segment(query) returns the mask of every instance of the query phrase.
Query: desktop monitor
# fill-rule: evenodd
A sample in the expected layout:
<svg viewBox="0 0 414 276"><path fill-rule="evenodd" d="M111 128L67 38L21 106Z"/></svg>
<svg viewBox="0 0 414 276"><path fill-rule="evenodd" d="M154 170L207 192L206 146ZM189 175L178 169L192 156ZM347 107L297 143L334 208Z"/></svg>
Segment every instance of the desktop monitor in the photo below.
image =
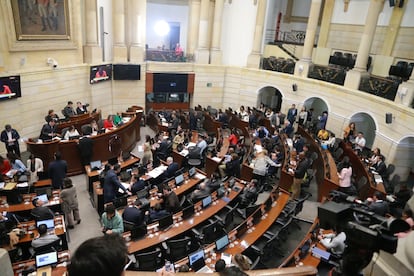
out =
<svg viewBox="0 0 414 276"><path fill-rule="evenodd" d="M237 230L236 234L236 237L239 239L245 234L248 228L247 221L245 221L235 229Z"/></svg>
<svg viewBox="0 0 414 276"><path fill-rule="evenodd" d="M54 265L58 263L58 255L56 251L52 251L52 252L45 253L36 255L35 258L36 267L39 268L41 267Z"/></svg>
<svg viewBox="0 0 414 276"><path fill-rule="evenodd" d="M223 236L217 240L216 240L215 244L216 246L216 250L219 251L223 250L229 243L229 239L227 234Z"/></svg>
<svg viewBox="0 0 414 276"><path fill-rule="evenodd" d="M200 249L188 255L189 265L192 269L193 271L197 271L202 268L205 264L204 257L204 249Z"/></svg>
<svg viewBox="0 0 414 276"><path fill-rule="evenodd" d="M196 169L197 168L193 167L191 168L190 168L188 172L189 174L189 176L190 178L196 174Z"/></svg>
<svg viewBox="0 0 414 276"><path fill-rule="evenodd" d="M90 167L92 171L101 169L102 165L101 160L97 160L95 161L91 161L90 163Z"/></svg>
<svg viewBox="0 0 414 276"><path fill-rule="evenodd" d="M40 220L36 221L36 227L38 227L42 224L45 224L48 230L49 229L53 229L55 225L54 220L55 219L48 219L46 220Z"/></svg>
<svg viewBox="0 0 414 276"><path fill-rule="evenodd" d="M159 225L160 226L158 226L160 230L163 230L167 228L171 225L173 224L173 217L171 213L170 215L168 215L162 218L158 221Z"/></svg>
<svg viewBox="0 0 414 276"><path fill-rule="evenodd" d="M183 215L182 213L182 218L183 220L188 218L192 216L193 216L193 215L195 211L194 209L194 205L192 203L192 205L185 207L182 211Z"/></svg>
<svg viewBox="0 0 414 276"><path fill-rule="evenodd" d="M178 186L182 184L183 184L184 180L184 178L183 174L181 174L175 177L175 184Z"/></svg>
<svg viewBox="0 0 414 276"><path fill-rule="evenodd" d="M212 202L212 198L210 194L209 196L208 196L202 200L202 207L205 208L211 204Z"/></svg>

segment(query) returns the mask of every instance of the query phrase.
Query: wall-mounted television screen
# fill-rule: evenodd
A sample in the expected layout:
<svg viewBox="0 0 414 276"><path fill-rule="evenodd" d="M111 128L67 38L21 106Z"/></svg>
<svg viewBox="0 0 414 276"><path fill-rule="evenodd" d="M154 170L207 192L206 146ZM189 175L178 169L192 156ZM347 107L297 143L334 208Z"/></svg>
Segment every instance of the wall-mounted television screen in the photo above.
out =
<svg viewBox="0 0 414 276"><path fill-rule="evenodd" d="M113 79L116 80L140 80L141 71L140 69L140 65L136 64L114 64L113 67L113 75L114 73Z"/></svg>
<svg viewBox="0 0 414 276"><path fill-rule="evenodd" d="M6 100L21 97L21 93L20 76L8 76L6 77L0 77L0 100Z"/></svg>
<svg viewBox="0 0 414 276"><path fill-rule="evenodd" d="M104 64L106 65L101 65L91 66L90 69L90 83L93 84L103 81L111 80L112 76L112 64Z"/></svg>
<svg viewBox="0 0 414 276"><path fill-rule="evenodd" d="M187 92L188 74L163 73L154 73L153 76L153 92Z"/></svg>

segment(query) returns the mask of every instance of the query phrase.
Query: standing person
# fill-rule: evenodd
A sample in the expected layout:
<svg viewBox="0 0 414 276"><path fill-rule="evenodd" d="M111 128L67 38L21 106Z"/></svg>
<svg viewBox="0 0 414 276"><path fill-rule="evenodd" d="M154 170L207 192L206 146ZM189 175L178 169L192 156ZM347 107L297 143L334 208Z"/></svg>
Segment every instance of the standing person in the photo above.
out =
<svg viewBox="0 0 414 276"><path fill-rule="evenodd" d="M343 139L347 141L352 143L356 134L355 122L351 122L344 130Z"/></svg>
<svg viewBox="0 0 414 276"><path fill-rule="evenodd" d="M119 188L130 195L132 194L121 184L117 174L119 174L121 170L121 166L119 164L115 164L114 167L107 172L104 179L103 191L104 197L104 203L107 203L113 201L116 197L117 192Z"/></svg>
<svg viewBox="0 0 414 276"><path fill-rule="evenodd" d="M48 169L49 178L51 178L52 182L52 187L55 189L61 189L63 185L63 180L66 176L67 170L67 163L66 161L61 159L61 153L56 151L55 156L55 160L50 163Z"/></svg>
<svg viewBox="0 0 414 276"><path fill-rule="evenodd" d="M84 137L83 135L78 141L78 148L80 152L82 163L83 166L88 165L89 165L92 160L93 152L93 140L92 140L89 135L91 134L84 133Z"/></svg>
<svg viewBox="0 0 414 276"><path fill-rule="evenodd" d="M30 174L30 183L34 183L38 181L39 179L39 175L43 173L44 171L43 161L39 158L36 158L32 153L29 157L29 158L27 161L27 169Z"/></svg>
<svg viewBox="0 0 414 276"><path fill-rule="evenodd" d="M298 115L298 124L301 126L305 126L305 125L307 121L308 112L307 112L305 107L302 107L302 108Z"/></svg>
<svg viewBox="0 0 414 276"><path fill-rule="evenodd" d="M76 114L74 109L73 108L73 103L72 101L68 101L67 105L66 105L62 111L62 112L66 119L68 119Z"/></svg>
<svg viewBox="0 0 414 276"><path fill-rule="evenodd" d="M292 196L291 194L292 199L298 199L300 195L301 189L301 185L307 169L308 167L308 162L307 160L304 152L300 152L302 153L299 153L299 162L293 173L294 177L294 180L292 186Z"/></svg>
<svg viewBox="0 0 414 276"><path fill-rule="evenodd" d="M321 129L325 129L326 127L326 125L328 117L328 113L327 111L323 111L322 115L318 117L319 120L317 126L317 131L319 131Z"/></svg>
<svg viewBox="0 0 414 276"><path fill-rule="evenodd" d="M15 153L16 155L20 157L20 153L19 144L18 140L20 137L19 133L14 129L12 128L10 124L6 124L4 130L2 131L0 136L1 142L5 143L5 146L8 153Z"/></svg>
<svg viewBox="0 0 414 276"><path fill-rule="evenodd" d="M361 154L365 147L366 141L362 132L359 132L357 136L354 141L354 150L359 154Z"/></svg>
<svg viewBox="0 0 414 276"><path fill-rule="evenodd" d="M57 133L56 122L56 121L52 119L48 123L44 124L41 130L41 135L40 133L39 139L40 139L44 141L53 139L53 138L61 135Z"/></svg>
<svg viewBox="0 0 414 276"><path fill-rule="evenodd" d="M340 171L339 173L338 171L339 183L339 191L344 192L348 194L351 192L351 186L352 186L351 182L352 172L352 168L350 164L349 159L348 157L344 157L344 161L342 163L342 167Z"/></svg>
<svg viewBox="0 0 414 276"><path fill-rule="evenodd" d="M73 185L72 180L69 178L64 178L63 181L63 189L60 193L60 196L62 200L62 211L64 212L65 216L66 224L69 229L73 229L75 221L78 225L81 221L79 213L78 202L77 196L76 189Z"/></svg>
<svg viewBox="0 0 414 276"><path fill-rule="evenodd" d="M289 108L287 115L287 119L293 126L293 122L294 123L296 119L297 113L296 105L294 104L292 104L291 108Z"/></svg>

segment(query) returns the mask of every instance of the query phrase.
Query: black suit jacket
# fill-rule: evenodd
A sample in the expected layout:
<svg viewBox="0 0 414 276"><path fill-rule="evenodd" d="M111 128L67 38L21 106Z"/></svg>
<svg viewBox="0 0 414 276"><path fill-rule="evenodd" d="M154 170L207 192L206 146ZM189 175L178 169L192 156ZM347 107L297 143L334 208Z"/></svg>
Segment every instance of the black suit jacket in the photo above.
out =
<svg viewBox="0 0 414 276"><path fill-rule="evenodd" d="M167 178L173 177L175 173L179 168L179 167L178 163L174 162L170 164L167 168L164 173L164 177Z"/></svg>
<svg viewBox="0 0 414 276"><path fill-rule="evenodd" d="M52 187L55 189L61 189L63 186L63 180L66 176L67 170L67 162L64 160L56 160L50 163L48 168L49 178L51 178L52 182Z"/></svg>
<svg viewBox="0 0 414 276"><path fill-rule="evenodd" d="M387 168L385 163L382 160L379 164L379 162L376 163L374 167L375 167L376 172L383 177L384 176L386 176L386 172Z"/></svg>

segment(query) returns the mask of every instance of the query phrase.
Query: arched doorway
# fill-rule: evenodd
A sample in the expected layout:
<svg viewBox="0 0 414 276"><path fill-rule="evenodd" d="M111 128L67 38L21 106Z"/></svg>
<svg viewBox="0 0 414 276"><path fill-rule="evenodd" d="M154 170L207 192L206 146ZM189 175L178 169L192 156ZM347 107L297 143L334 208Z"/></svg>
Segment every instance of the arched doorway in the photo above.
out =
<svg viewBox="0 0 414 276"><path fill-rule="evenodd" d="M412 187L414 183L414 179L409 179L410 172L414 172L414 136L408 136L401 139L398 144L395 154L396 157L393 162L396 167L395 173L400 175L403 182L407 182L409 184L409 188L413 188Z"/></svg>
<svg viewBox="0 0 414 276"><path fill-rule="evenodd" d="M281 93L277 88L269 86L267 86L262 88L258 91L257 102L257 107L259 107L262 103L267 107L269 107L278 111L281 109L283 95Z"/></svg>
<svg viewBox="0 0 414 276"><path fill-rule="evenodd" d="M326 111L328 112L328 120L329 118L329 109L327 104L323 99L316 97L313 97L306 99L303 105L306 109L307 110L313 109L312 116L312 121L315 125L318 120L318 116L322 115L323 112ZM301 108L302 107L299 107L299 111Z"/></svg>
<svg viewBox="0 0 414 276"><path fill-rule="evenodd" d="M355 113L351 118L349 122L353 122L355 123L355 127L357 132L362 132L366 140L366 148L371 149L375 139L376 131L377 128L374 119L369 114L362 112L358 112L360 113Z"/></svg>

